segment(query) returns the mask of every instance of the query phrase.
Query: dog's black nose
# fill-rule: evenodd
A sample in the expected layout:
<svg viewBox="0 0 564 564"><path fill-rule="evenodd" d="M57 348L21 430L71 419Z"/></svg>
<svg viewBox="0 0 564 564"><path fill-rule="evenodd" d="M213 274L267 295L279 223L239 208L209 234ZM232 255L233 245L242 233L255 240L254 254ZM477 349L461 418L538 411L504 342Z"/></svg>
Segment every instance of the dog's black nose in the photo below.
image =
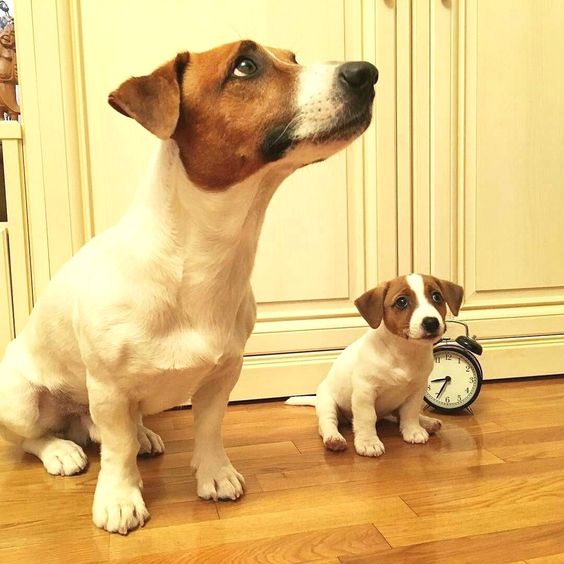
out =
<svg viewBox="0 0 564 564"><path fill-rule="evenodd" d="M425 317L422 321L422 325L425 330L429 333L434 333L438 329L440 324L438 319L435 317Z"/></svg>
<svg viewBox="0 0 564 564"><path fill-rule="evenodd" d="M372 63L362 62L354 62L344 63L339 70L339 79L349 88L361 90L373 86L378 81L378 70Z"/></svg>

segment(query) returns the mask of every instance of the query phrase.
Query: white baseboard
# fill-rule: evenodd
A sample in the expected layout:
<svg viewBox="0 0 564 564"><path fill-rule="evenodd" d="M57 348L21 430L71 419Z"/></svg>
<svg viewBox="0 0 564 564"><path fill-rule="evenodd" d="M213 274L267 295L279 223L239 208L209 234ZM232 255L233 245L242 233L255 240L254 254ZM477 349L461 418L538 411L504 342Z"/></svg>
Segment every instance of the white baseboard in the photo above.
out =
<svg viewBox="0 0 564 564"><path fill-rule="evenodd" d="M245 358L242 374L231 396L231 401L282 397L314 393L318 383L324 378L340 350L328 351L292 353L283 354L250 356ZM485 350L479 360L482 365L485 379L495 379L564 374L564 334L548 336L484 340L480 342Z"/></svg>

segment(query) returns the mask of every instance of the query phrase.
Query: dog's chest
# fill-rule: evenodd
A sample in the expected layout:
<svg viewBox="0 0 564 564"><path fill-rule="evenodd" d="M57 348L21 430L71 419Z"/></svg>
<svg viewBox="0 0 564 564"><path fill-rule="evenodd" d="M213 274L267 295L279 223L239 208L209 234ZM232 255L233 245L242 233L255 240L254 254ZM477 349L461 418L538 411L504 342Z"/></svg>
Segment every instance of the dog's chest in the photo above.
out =
<svg viewBox="0 0 564 564"><path fill-rule="evenodd" d="M169 342L156 343L150 355L151 370L137 375L134 393L144 414L155 413L182 403L187 400L210 379L219 376L223 366L234 362L241 357L243 345L235 342L228 336L215 333L193 331L182 333Z"/></svg>

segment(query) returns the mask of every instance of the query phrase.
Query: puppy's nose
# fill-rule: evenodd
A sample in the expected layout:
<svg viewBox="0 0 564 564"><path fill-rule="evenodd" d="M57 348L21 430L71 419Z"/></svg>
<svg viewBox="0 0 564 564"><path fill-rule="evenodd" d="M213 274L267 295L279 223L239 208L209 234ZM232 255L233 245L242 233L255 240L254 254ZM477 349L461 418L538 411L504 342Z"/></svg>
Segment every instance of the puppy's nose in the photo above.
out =
<svg viewBox="0 0 564 564"><path fill-rule="evenodd" d="M359 90L371 87L378 81L378 71L376 67L370 63L361 61L362 62L351 62L342 64L339 70L339 78L342 83L349 88Z"/></svg>
<svg viewBox="0 0 564 564"><path fill-rule="evenodd" d="M434 333L438 329L440 324L438 319L435 317L425 317L422 321L422 325L425 330L429 333Z"/></svg>

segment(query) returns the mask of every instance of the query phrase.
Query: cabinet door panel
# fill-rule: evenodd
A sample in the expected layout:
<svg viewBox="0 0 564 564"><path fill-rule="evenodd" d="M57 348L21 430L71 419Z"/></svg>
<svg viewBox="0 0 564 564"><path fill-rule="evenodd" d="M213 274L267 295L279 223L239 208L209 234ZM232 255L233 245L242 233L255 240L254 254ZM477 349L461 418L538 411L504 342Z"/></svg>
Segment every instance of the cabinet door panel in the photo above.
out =
<svg viewBox="0 0 564 564"><path fill-rule="evenodd" d="M13 304L12 299L8 241L7 236L8 232L6 223L0 223L0 359L3 357L4 351L8 343L14 336Z"/></svg>
<svg viewBox="0 0 564 564"><path fill-rule="evenodd" d="M469 57L475 59L473 76L468 75L467 89L475 89L475 96L468 99L474 104L476 121L475 146L469 145L469 158L475 155L475 200L470 212L475 214L476 290L517 290L531 288L562 288L564 284L562 268L564 223L558 215L564 208L564 193L562 186L564 175L564 72L564 4L559 0L534 2L523 0L497 0L493 2L479 2L469 21L467 44Z"/></svg>
<svg viewBox="0 0 564 564"><path fill-rule="evenodd" d="M429 177L419 181L431 196L414 214L430 224L430 245L423 236L415 244L427 261L422 261L423 267L441 275L449 274L465 286L466 299L462 314L466 319L479 321L482 337L497 337L552 333L564 319L564 264L562 260L564 224L557 215L564 207L564 192L561 187L564 176L564 161L561 157L564 147L564 77L561 70L564 59L564 4L556 0L497 0L489 2L473 0L448 3L431 0L427 27L415 29L416 34L431 30L428 51L419 55L423 61L428 56L430 71L427 85L422 72L419 85L430 89L429 117L423 113L417 118L423 123L428 118L428 132L422 133L422 156L428 149L430 157ZM415 99L419 95L416 82Z"/></svg>

